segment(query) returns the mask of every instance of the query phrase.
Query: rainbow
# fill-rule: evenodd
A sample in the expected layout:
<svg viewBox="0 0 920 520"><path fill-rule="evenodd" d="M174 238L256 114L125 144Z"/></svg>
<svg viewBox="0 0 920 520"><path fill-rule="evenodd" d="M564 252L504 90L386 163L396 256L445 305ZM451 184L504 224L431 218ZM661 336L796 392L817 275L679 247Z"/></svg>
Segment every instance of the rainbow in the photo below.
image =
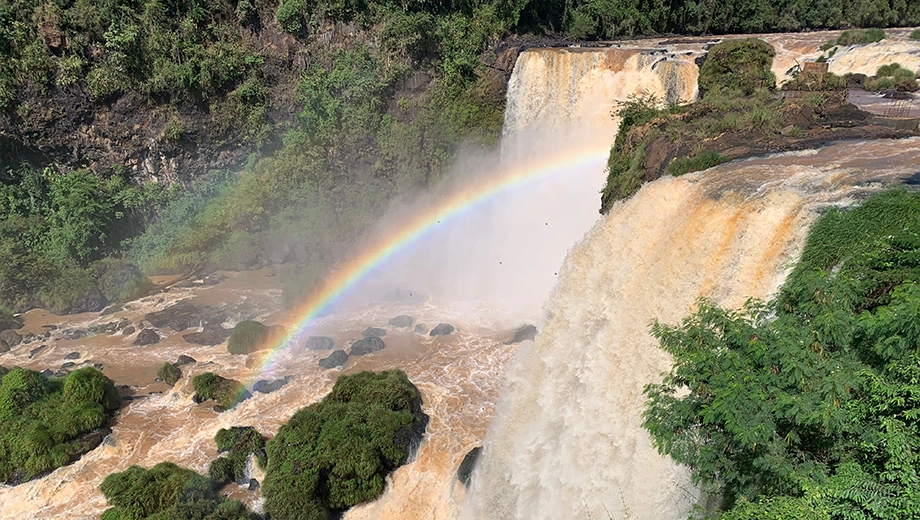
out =
<svg viewBox="0 0 920 520"><path fill-rule="evenodd" d="M558 155L504 169L491 176L483 177L479 182L450 193L403 222L394 232L378 239L351 260L340 266L325 282L321 288L317 290L294 311L293 325L288 326L288 333L261 353L262 358L255 363L255 378L269 370L276 355L306 333L322 314L370 273L395 256L418 242L431 233L441 224L456 219L498 196L533 184L542 180L591 167L602 167L608 153L608 145L603 146L593 145L574 150L570 149Z"/></svg>

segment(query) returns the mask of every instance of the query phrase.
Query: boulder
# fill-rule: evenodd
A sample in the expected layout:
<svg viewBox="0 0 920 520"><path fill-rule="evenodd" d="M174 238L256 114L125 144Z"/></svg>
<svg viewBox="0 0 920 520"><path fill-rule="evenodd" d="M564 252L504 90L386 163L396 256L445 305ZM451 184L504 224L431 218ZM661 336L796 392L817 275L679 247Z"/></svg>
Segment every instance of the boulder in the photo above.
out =
<svg viewBox="0 0 920 520"><path fill-rule="evenodd" d="M53 377L55 375L54 372L49 369L46 369L40 372L41 374L42 375L47 378Z"/></svg>
<svg viewBox="0 0 920 520"><path fill-rule="evenodd" d="M193 358L189 356L185 355L180 355L177 359L177 361L173 364L176 366L180 366L188 364L196 363L197 361Z"/></svg>
<svg viewBox="0 0 920 520"><path fill-rule="evenodd" d="M151 329L142 329L138 334L133 343L136 346L145 346L155 344L160 341L160 336L155 330Z"/></svg>
<svg viewBox="0 0 920 520"><path fill-rule="evenodd" d="M413 317L406 315L400 315L389 320L387 325L403 328L407 328L412 326L415 321Z"/></svg>
<svg viewBox="0 0 920 520"><path fill-rule="evenodd" d="M128 326L122 330L122 335L127 336L133 334L136 332L136 328L133 326Z"/></svg>
<svg viewBox="0 0 920 520"><path fill-rule="evenodd" d="M469 487L472 474L481 452L482 448L483 447L479 446L471 449L465 456L459 466L456 475L458 480L466 486Z"/></svg>
<svg viewBox="0 0 920 520"><path fill-rule="evenodd" d="M258 480L252 477L249 481L248 486L248 490L250 491L254 491L260 489L260 485Z"/></svg>
<svg viewBox="0 0 920 520"><path fill-rule="evenodd" d="M149 313L145 314L144 318L155 328L161 328L168 327L174 331L179 332L202 325L204 321L213 322L214 319L203 320L203 310L187 301L182 301L161 311Z"/></svg>
<svg viewBox="0 0 920 520"><path fill-rule="evenodd" d="M71 361L72 362L67 362L62 364L60 368L62 369L60 370L68 370L74 368L77 364Z"/></svg>
<svg viewBox="0 0 920 520"><path fill-rule="evenodd" d="M528 324L523 326L516 330L514 335L512 339L504 344L508 345L515 344L527 340L534 340L537 333L537 329L536 326Z"/></svg>
<svg viewBox="0 0 920 520"><path fill-rule="evenodd" d="M442 336L451 334L455 331L455 327L449 324L443 323L439 323L435 328L430 331L429 336Z"/></svg>
<svg viewBox="0 0 920 520"><path fill-rule="evenodd" d="M220 329L220 331L207 331L184 334L183 339L188 343L205 346L212 346L221 344L228 339L232 331L225 329Z"/></svg>
<svg viewBox="0 0 920 520"><path fill-rule="evenodd" d="M351 348L349 355L354 356L360 356L381 350L385 348L385 342L379 337L373 336L371 337L365 338L354 343Z"/></svg>
<svg viewBox="0 0 920 520"><path fill-rule="evenodd" d="M348 359L349 355L343 350L335 350L327 357L319 360L319 365L324 368L328 369L339 368L344 366Z"/></svg>
<svg viewBox="0 0 920 520"><path fill-rule="evenodd" d="M323 336L310 336L306 341L305 345L306 349L311 350L330 350L334 348L335 344L333 339L329 337Z"/></svg>
<svg viewBox="0 0 920 520"><path fill-rule="evenodd" d="M262 380L257 381L253 386L252 391L266 394L274 392L278 390L291 381L292 377L290 376L285 376L284 378L275 380L274 381Z"/></svg>
<svg viewBox="0 0 920 520"><path fill-rule="evenodd" d="M47 348L47 345L40 345L40 346L36 348L31 350L29 354L29 359L33 358L39 354Z"/></svg>
<svg viewBox="0 0 920 520"><path fill-rule="evenodd" d="M365 338L378 337L382 337L386 336L386 330L381 328L373 327L369 327L363 331L362 336Z"/></svg>
<svg viewBox="0 0 920 520"><path fill-rule="evenodd" d="M83 356L78 352L72 352L68 354L67 354L64 359L71 360L79 359L79 358Z"/></svg>
<svg viewBox="0 0 920 520"><path fill-rule="evenodd" d="M84 338L88 335L87 331L82 330L78 329L74 330L75 329L68 329L63 331L61 337L66 340L76 340Z"/></svg>
<svg viewBox="0 0 920 520"><path fill-rule="evenodd" d="M420 323L415 326L414 331L417 335L418 334L424 335L428 333L428 329L425 325Z"/></svg>
<svg viewBox="0 0 920 520"><path fill-rule="evenodd" d="M0 332L0 341L3 341L11 348L18 346L22 341L23 337L14 330L11 329Z"/></svg>

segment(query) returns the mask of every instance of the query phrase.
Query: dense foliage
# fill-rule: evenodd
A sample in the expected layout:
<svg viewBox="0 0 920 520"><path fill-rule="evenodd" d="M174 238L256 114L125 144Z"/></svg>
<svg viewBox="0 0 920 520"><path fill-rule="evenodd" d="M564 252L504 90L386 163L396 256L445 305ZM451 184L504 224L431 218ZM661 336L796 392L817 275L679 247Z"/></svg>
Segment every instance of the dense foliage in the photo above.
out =
<svg viewBox="0 0 920 520"><path fill-rule="evenodd" d="M265 344L269 338L270 332L269 328L260 322L252 320L245 320L236 324L228 340L227 350L232 354L248 354L264 348Z"/></svg>
<svg viewBox="0 0 920 520"><path fill-rule="evenodd" d="M699 83L703 98L693 104L663 106L654 96L640 95L620 104L616 114L620 119L618 132L608 157L606 183L602 191L600 212L606 213L616 201L631 197L647 179L646 149L650 143L664 135L676 151L686 142L696 143L686 155L672 157L663 173L679 175L712 167L728 160L717 152L701 148L702 144L725 132L748 133L754 138L778 131L784 124L782 101L774 98L775 78L770 69L775 51L767 42L752 38L724 41L712 47L700 69Z"/></svg>
<svg viewBox="0 0 920 520"><path fill-rule="evenodd" d="M428 419L420 410L420 394L401 370L391 370L377 373L367 372L339 377L332 391L320 401L297 412L268 444L268 465L263 490L266 512L277 520L308 519L326 519L330 511L342 510L377 497L384 491L386 474L406 462L412 442L416 442L424 430Z"/></svg>
<svg viewBox="0 0 920 520"><path fill-rule="evenodd" d="M232 427L228 429L220 429L215 436L215 442L218 448L218 453L226 453L226 455L213 460L209 466L208 477L219 484L234 482L242 484L247 483L245 471L250 456L254 456L259 466L265 468L267 461L265 449L265 438L254 428L250 426L243 427Z"/></svg>
<svg viewBox="0 0 920 520"><path fill-rule="evenodd" d="M35 371L15 367L0 378L0 482L12 482L29 480L70 462L84 453L89 448L83 441L84 435L103 426L121 403L112 381L91 366L71 372L65 379L50 379Z"/></svg>
<svg viewBox="0 0 920 520"><path fill-rule="evenodd" d="M195 394L194 396L195 400L200 402L208 400L214 400L218 402L218 406L223 409L229 409L249 397L249 393L245 388L243 384L235 380L225 378L210 372L205 372L194 377L192 381Z"/></svg>
<svg viewBox="0 0 920 520"><path fill-rule="evenodd" d="M241 502L226 499L216 493L216 484L211 480L192 471L169 462L162 462L149 469L133 466L122 472L109 474L99 487L111 507L100 516L104 520L182 519L187 520L248 520L258 517L249 513Z"/></svg>
<svg viewBox="0 0 920 520"><path fill-rule="evenodd" d="M158 184L134 186L122 175L103 180L84 169L62 174L50 168L39 170L23 166L0 172L0 305L20 310L40 304L57 312L67 311L81 300L95 300L78 310L98 310L107 302L133 297L145 288L146 280L134 265L106 257L117 251L122 240L139 232L155 217L155 207L170 196L170 192Z"/></svg>
<svg viewBox="0 0 920 520"><path fill-rule="evenodd" d="M166 363L157 371L157 377L172 387L181 377L182 373L179 367L172 363Z"/></svg>
<svg viewBox="0 0 920 520"><path fill-rule="evenodd" d="M916 517L920 508L920 490L916 474L920 456L920 327L920 195L896 189L877 195L853 210L831 210L814 225L800 261L775 299L765 303L752 301L739 311L724 310L705 302L678 326L654 325L653 332L675 363L661 384L649 385L645 423L661 452L690 467L695 482L723 499L724 519L764 518L891 519Z"/></svg>

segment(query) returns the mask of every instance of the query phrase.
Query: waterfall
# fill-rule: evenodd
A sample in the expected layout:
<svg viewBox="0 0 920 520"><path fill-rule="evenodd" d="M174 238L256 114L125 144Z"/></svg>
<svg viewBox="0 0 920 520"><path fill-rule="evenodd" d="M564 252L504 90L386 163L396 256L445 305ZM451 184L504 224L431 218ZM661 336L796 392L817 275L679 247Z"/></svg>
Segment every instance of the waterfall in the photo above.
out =
<svg viewBox="0 0 920 520"><path fill-rule="evenodd" d="M653 319L674 325L690 312L699 297L708 297L722 306L739 307L748 297L766 299L778 288L802 248L811 221L828 204L852 204L867 191L908 179L920 168L920 140L836 144L817 152L802 152L737 162L678 178L663 178L642 188L631 200L617 204L569 253L546 311L545 323L534 344L517 352L486 440L463 517L470 519L684 519L699 499L686 470L656 452L646 431L641 426L645 384L659 381L671 362L648 331Z"/></svg>
<svg viewBox="0 0 920 520"><path fill-rule="evenodd" d="M611 146L618 126L614 114L618 103L645 92L664 102L692 101L696 96L698 68L690 54L679 55L660 50L615 47L600 49L564 48L537 49L524 52L519 55L509 82L502 141L503 152L513 158L538 150L544 146L562 147L574 142L595 141L606 147Z"/></svg>

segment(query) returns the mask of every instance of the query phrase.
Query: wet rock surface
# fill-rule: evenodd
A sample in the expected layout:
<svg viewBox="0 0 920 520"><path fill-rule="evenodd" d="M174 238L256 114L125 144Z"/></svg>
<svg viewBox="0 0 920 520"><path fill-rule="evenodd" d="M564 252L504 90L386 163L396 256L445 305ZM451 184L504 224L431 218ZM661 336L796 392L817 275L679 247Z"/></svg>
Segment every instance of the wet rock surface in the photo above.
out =
<svg viewBox="0 0 920 520"><path fill-rule="evenodd" d="M330 350L334 348L335 344L334 340L332 338L324 336L310 336L306 341L305 348L309 350Z"/></svg>
<svg viewBox="0 0 920 520"><path fill-rule="evenodd" d="M319 365L324 368L331 369L343 367L347 361L349 356L344 350L334 350L330 356L319 360Z"/></svg>
<svg viewBox="0 0 920 520"><path fill-rule="evenodd" d="M456 330L454 326L449 324L443 323L439 323L435 328L430 331L429 335L433 337L438 336L450 335Z"/></svg>
<svg viewBox="0 0 920 520"><path fill-rule="evenodd" d="M354 356L360 356L385 349L385 342L379 337L374 336L365 338L354 343L351 348L349 355Z"/></svg>
<svg viewBox="0 0 920 520"><path fill-rule="evenodd" d="M136 346L146 346L155 344L159 342L161 338L159 334L155 330L151 329L144 329L139 332L133 343Z"/></svg>
<svg viewBox="0 0 920 520"><path fill-rule="evenodd" d="M534 340L538 332L536 326L529 324L521 327L515 331L513 338L505 343L507 345L518 343L527 340Z"/></svg>
<svg viewBox="0 0 920 520"><path fill-rule="evenodd" d="M365 338L378 337L382 337L386 336L386 330L381 328L373 327L369 327L363 331L362 336Z"/></svg>
<svg viewBox="0 0 920 520"><path fill-rule="evenodd" d="M400 315L389 320L387 324L395 327L406 328L410 327L414 324L415 320L413 317L406 315Z"/></svg>

